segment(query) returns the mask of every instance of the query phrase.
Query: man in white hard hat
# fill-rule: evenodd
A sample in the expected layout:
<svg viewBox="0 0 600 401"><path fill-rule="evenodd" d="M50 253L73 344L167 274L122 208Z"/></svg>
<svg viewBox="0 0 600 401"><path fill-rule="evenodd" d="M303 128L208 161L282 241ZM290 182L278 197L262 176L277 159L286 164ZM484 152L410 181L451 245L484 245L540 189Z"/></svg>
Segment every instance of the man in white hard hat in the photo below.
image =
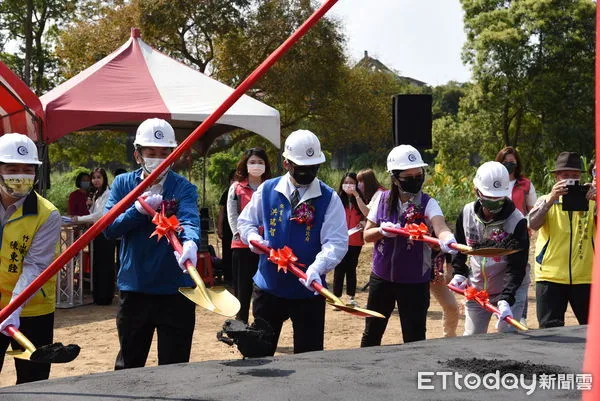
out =
<svg viewBox="0 0 600 401"><path fill-rule="evenodd" d="M53 204L33 191L38 166L42 164L38 159L38 153L34 142L25 135L10 132L0 137L0 220L2 235L2 245L0 249L0 306L3 308L26 288L52 261L55 257L60 234L61 217ZM17 342L10 339L5 329L9 324L17 328L37 347L53 343L53 331L55 304L56 279L55 277L43 285L41 289L0 324L0 371L10 341L14 349L21 349ZM34 363L15 358L17 384L48 379L50 371L50 364Z"/></svg>
<svg viewBox="0 0 600 401"><path fill-rule="evenodd" d="M496 304L500 312L496 326L501 333L516 330L503 320L507 316L511 316L518 321L521 317L527 298L527 290L530 278L525 276L529 247L529 238L527 228L527 221L509 198L509 175L507 169L499 162L492 161L482 164L477 170L474 183L477 200L465 205L457 220L455 233L457 241L474 247L485 244L485 247L503 247L512 242L513 247L521 251L507 256L497 257L467 256L459 253L453 257L454 276L450 284L463 289L470 285L479 291L483 290L487 291L491 303ZM486 333L491 315L475 301L467 301L465 309L465 335Z"/></svg>
<svg viewBox="0 0 600 401"><path fill-rule="evenodd" d="M191 279L186 273L183 263L189 259L195 265L197 261L197 246L200 230L196 187L183 177L167 169L144 195L147 203L157 211L164 205L168 216L175 214L184 230L178 234L183 246L183 255L175 254L166 240L159 241L149 238L155 227L146 211L137 202L115 219L103 233L109 238L122 238L120 250L120 267L117 282L120 293L120 306L117 318L117 326L120 344L120 349L115 365L115 370L145 366L155 329L158 334L158 365L188 362L195 322L195 304L178 292L180 287L194 287ZM110 196L105 207L105 213L122 199L159 165L177 145L173 128L165 120L154 118L143 121L136 132L134 157L141 168L133 172L121 174L114 180Z"/></svg>
<svg viewBox="0 0 600 401"><path fill-rule="evenodd" d="M294 328L294 353L322 350L324 338L325 299L314 292L310 285L313 281L325 285L325 275L339 264L347 251L348 239L344 208L336 192L316 178L319 167L326 160L316 135L307 130L299 130L290 134L286 140L283 155L283 164L288 174L264 182L253 195L250 202L238 217L238 230L244 243L255 240L276 250L288 245L306 267L307 280L299 280L290 273L278 272L277 266L267 260L266 255L261 255L258 270L254 277L253 308L254 318L266 321L274 329L275 339L269 356L274 354L283 322L290 317ZM264 226L264 239L259 233L259 226ZM250 249L257 253L261 252L250 244Z"/></svg>

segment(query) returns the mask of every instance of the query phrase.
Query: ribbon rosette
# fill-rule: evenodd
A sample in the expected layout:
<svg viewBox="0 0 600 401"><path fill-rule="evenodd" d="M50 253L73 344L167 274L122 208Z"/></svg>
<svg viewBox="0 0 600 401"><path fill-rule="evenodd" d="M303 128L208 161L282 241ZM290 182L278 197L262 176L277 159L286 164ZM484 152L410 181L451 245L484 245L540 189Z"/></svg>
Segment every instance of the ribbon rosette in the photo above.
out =
<svg viewBox="0 0 600 401"><path fill-rule="evenodd" d="M169 217L166 217L164 207L161 212L154 215L152 221L156 226L156 230L149 236L152 237L156 235L158 240L159 240L169 232L179 233L183 230L175 214Z"/></svg>
<svg viewBox="0 0 600 401"><path fill-rule="evenodd" d="M303 266L305 264L297 263L298 259L294 254L291 248L285 246L280 249L271 249L268 259L271 262L277 265L278 271L282 270L287 274L287 269L290 262L299 266Z"/></svg>
<svg viewBox="0 0 600 401"><path fill-rule="evenodd" d="M423 236L428 234L429 232L428 227L423 223L417 224L419 225L412 223L414 224L409 224L405 225L404 229L407 231L411 239L419 239L423 238Z"/></svg>
<svg viewBox="0 0 600 401"><path fill-rule="evenodd" d="M475 287L469 287L465 289L464 294L468 301L469 300L473 300L480 304L481 305L485 305L489 300L489 296L487 292L488 291L482 290L478 291Z"/></svg>

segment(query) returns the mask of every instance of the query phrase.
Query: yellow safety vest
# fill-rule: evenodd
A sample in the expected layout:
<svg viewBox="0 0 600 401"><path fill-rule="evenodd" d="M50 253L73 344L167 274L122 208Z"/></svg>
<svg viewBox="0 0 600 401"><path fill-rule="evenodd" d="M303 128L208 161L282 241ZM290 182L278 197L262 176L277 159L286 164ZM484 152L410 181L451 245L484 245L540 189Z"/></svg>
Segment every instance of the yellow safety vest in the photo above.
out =
<svg viewBox="0 0 600 401"><path fill-rule="evenodd" d="M23 266L23 260L29 250L34 237L38 229L48 218L51 212L58 209L50 202L33 191L24 202L13 214L0 231L1 240L0 257L0 305L3 309L10 301L13 289L19 279ZM56 276L53 276L27 303L22 311L21 316L25 317L38 316L54 312L55 308L56 286Z"/></svg>
<svg viewBox="0 0 600 401"><path fill-rule="evenodd" d="M545 218L545 222L539 230L535 250L535 267L536 281L548 281L561 284L591 284L594 250L594 236L596 225L594 213L597 204L590 200L589 211L585 212L574 211L570 213L562 210L562 203L556 203L551 206Z"/></svg>

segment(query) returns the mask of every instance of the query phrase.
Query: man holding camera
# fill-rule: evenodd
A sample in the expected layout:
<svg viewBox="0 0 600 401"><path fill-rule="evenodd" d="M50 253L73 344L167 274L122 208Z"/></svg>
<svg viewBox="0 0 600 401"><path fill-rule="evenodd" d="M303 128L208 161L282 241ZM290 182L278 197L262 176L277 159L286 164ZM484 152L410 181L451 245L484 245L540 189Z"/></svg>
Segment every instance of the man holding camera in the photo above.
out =
<svg viewBox="0 0 600 401"><path fill-rule="evenodd" d="M538 231L535 253L535 260L537 315L540 328L563 326L567 304L570 304L580 324L587 324L588 319L594 250L593 243L596 226L596 217L595 192L579 185L582 169L580 154L572 152L562 152L556 160L553 172L556 182L550 194L540 197L528 216L530 228Z"/></svg>

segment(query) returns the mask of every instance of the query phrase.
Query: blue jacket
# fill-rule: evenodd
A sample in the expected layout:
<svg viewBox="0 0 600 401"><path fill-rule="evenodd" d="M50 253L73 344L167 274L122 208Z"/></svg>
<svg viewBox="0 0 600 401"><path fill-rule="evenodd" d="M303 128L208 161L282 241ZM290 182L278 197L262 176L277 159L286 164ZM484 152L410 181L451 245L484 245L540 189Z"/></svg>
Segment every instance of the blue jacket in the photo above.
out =
<svg viewBox="0 0 600 401"><path fill-rule="evenodd" d="M157 243L156 237L149 238L155 227L149 216L139 213L133 204L125 212L120 215L104 231L106 237L115 239L122 236L120 251L121 265L117 281L119 290L138 292L149 294L177 294L179 287L190 287L194 286L190 277L182 272L173 253L173 249L164 237ZM183 229L178 236L182 243L187 240L192 240L198 243L200 230L199 217L197 202L198 198L196 187L183 177L169 170L163 185L163 200L168 201L174 199L178 201L176 215ZM119 175L115 179L112 186L110 196L105 206L105 213L128 194L135 187L141 182L141 168L133 172Z"/></svg>

